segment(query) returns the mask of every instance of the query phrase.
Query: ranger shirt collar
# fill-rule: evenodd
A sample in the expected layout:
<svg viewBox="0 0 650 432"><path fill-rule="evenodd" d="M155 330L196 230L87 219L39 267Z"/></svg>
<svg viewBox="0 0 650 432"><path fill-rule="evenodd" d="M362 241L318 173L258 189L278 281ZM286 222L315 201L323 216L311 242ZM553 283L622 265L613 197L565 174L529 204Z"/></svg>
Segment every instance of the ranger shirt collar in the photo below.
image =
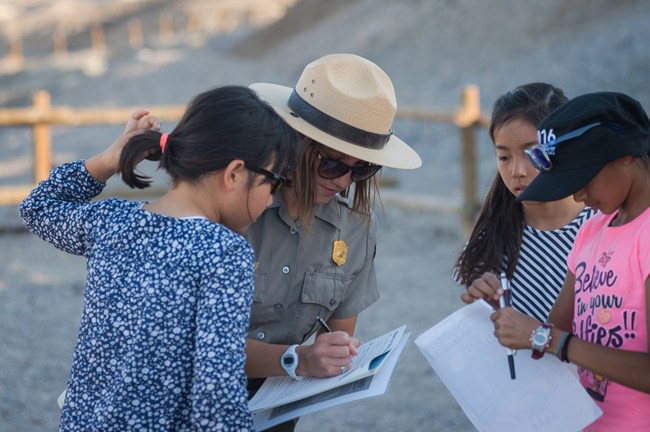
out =
<svg viewBox="0 0 650 432"><path fill-rule="evenodd" d="M317 205L315 211L315 217L320 219L332 225L339 230L342 229L341 205L349 209L349 202L348 198L337 195L325 204ZM282 199L281 194L275 194L273 197L273 203L266 209L278 208L279 215L286 224L291 227L296 227L296 221L293 221L289 213L286 205Z"/></svg>

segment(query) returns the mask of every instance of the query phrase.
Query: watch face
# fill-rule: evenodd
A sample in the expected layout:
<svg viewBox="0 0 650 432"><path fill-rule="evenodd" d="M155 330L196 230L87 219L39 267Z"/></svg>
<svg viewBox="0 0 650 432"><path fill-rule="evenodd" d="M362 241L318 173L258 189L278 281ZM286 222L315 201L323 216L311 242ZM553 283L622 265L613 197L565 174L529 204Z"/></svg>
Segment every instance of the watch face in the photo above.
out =
<svg viewBox="0 0 650 432"><path fill-rule="evenodd" d="M294 364L294 360L293 356L287 356L283 357L283 362L285 366L289 367Z"/></svg>
<svg viewBox="0 0 650 432"><path fill-rule="evenodd" d="M548 340L548 333L546 332L536 332L533 337L533 341L536 346L541 346L545 345Z"/></svg>

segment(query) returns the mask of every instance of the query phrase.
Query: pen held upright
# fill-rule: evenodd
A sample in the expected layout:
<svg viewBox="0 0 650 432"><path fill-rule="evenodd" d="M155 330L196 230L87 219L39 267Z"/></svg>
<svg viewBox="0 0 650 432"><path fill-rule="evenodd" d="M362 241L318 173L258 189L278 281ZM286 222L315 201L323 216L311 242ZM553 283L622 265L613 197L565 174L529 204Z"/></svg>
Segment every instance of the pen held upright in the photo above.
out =
<svg viewBox="0 0 650 432"><path fill-rule="evenodd" d="M501 285L503 290L503 295L499 299L499 304L500 308L511 306L511 297L512 293L509 282L504 272L502 272L500 276ZM514 362L514 355L517 351L507 348L508 362L511 380L516 378Z"/></svg>

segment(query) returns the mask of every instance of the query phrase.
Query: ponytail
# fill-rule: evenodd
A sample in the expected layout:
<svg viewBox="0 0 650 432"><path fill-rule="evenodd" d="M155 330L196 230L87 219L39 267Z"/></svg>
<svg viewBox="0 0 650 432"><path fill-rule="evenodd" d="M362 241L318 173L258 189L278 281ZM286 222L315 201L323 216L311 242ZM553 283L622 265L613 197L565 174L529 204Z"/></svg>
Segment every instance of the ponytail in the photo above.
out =
<svg viewBox="0 0 650 432"><path fill-rule="evenodd" d="M142 155L147 153L146 160L159 161L163 155L161 143L161 139L164 134L152 130L132 137L124 147L120 156L119 171L125 184L132 188L144 189L150 186L152 182L149 177L136 172L136 167L142 160ZM169 152L169 136L167 139L167 152Z"/></svg>
<svg viewBox="0 0 650 432"><path fill-rule="evenodd" d="M196 96L190 103L175 128L168 134L150 130L132 137L124 147L120 156L119 171L124 182L132 188L144 189L152 184L151 178L135 171L137 165L144 158L159 162L158 167L168 173L173 186L182 181L193 182L208 174L222 170L235 159L241 159L249 168L262 168L272 164L272 170L285 177L295 162L298 145L296 132L284 122L269 104L261 100L253 90L242 86L224 86L209 90Z"/></svg>

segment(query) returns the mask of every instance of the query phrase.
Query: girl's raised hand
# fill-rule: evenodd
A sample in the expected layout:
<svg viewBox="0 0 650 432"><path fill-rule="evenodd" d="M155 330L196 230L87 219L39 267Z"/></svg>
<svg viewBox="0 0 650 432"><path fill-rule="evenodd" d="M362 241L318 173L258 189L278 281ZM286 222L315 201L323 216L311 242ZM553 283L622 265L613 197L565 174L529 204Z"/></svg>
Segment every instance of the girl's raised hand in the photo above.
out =
<svg viewBox="0 0 650 432"><path fill-rule="evenodd" d="M109 166L113 168L117 171L120 155L123 148L131 137L145 132L149 130L160 131L161 127L159 119L157 117L149 115L149 110L142 108L133 112L125 127L122 135L106 150L108 159ZM145 154L141 156L143 160L149 154Z"/></svg>
<svg viewBox="0 0 650 432"><path fill-rule="evenodd" d="M130 138L135 135L151 130L159 131L161 126L158 118L154 116L149 116L149 111L145 109L138 109L132 113L126 125L123 133L113 144L101 153L88 159L85 163L86 168L91 175L98 181L104 183L118 171L120 157L122 150ZM148 156L148 154L143 154L142 159Z"/></svg>

